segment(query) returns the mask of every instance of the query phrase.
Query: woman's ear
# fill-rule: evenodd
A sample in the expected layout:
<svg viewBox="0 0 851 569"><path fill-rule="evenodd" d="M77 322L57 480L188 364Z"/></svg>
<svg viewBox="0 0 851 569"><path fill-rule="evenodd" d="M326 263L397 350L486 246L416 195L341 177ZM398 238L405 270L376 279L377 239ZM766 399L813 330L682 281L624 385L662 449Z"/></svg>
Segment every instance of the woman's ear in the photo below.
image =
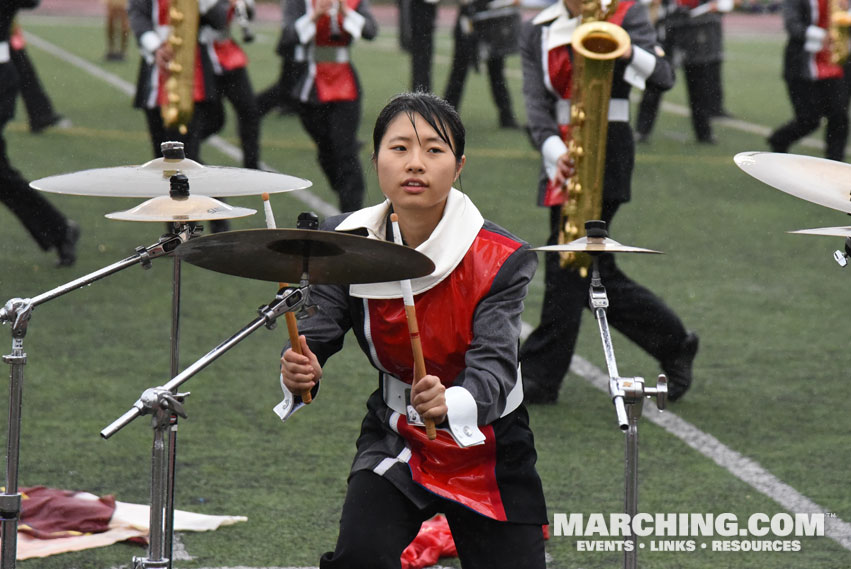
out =
<svg viewBox="0 0 851 569"><path fill-rule="evenodd" d="M454 179L454 181L457 181L466 162L466 155L462 155L460 159L456 163L456 171Z"/></svg>

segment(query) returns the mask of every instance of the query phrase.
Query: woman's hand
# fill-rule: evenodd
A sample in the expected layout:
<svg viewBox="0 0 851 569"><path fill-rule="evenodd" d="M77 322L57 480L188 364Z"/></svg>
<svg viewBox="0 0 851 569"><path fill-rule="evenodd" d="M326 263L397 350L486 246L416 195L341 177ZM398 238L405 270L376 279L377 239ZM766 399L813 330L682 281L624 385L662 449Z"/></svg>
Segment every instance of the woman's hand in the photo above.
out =
<svg viewBox="0 0 851 569"><path fill-rule="evenodd" d="M284 385L291 393L298 394L311 390L322 377L322 369L315 354L308 347L305 336L301 334L299 338L302 354L298 354L291 348L287 349L281 359L281 371Z"/></svg>
<svg viewBox="0 0 851 569"><path fill-rule="evenodd" d="M429 375L425 375L414 384L411 391L411 403L422 418L429 418L433 420L436 425L445 421L448 410L444 396L445 388L437 376Z"/></svg>

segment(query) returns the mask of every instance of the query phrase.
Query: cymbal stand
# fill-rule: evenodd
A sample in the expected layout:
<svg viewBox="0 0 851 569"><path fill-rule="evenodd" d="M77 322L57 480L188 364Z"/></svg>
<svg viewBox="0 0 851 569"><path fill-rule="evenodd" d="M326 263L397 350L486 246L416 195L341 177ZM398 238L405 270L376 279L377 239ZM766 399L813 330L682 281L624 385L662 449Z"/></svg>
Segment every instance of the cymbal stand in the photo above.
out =
<svg viewBox="0 0 851 569"><path fill-rule="evenodd" d="M90 284L135 264L141 264L144 269L150 268L152 259L170 254L180 244L189 239L192 231L188 226L183 226L176 233L163 235L157 242L147 247L140 247L129 257L32 298L12 298L0 310L0 324L11 323L12 343L12 353L3 356L3 362L10 365L10 389L8 419L5 490L0 496L0 568L15 569L17 544L17 528L21 510L21 496L18 490L18 478L23 380L24 376L23 369L27 359L23 343L33 311L39 305Z"/></svg>
<svg viewBox="0 0 851 569"><path fill-rule="evenodd" d="M619 428L626 433L625 450L625 511L631 523L638 511L638 421L641 416L644 398L655 396L657 408L661 410L665 409L667 398L667 377L660 374L655 388L645 387L644 379L640 377L621 377L618 370L606 313L609 304L605 288L601 281L599 270L599 253L590 253L592 257L592 273L589 294L590 307L598 323L609 375L609 392L614 404ZM628 537L632 544L632 548L624 548L624 569L637 569L637 537L631 532ZM602 229L588 227L587 232L589 240L593 237L607 237L604 224Z"/></svg>
<svg viewBox="0 0 851 569"><path fill-rule="evenodd" d="M176 391L182 384L198 373L259 328L264 326L269 329L275 328L277 318L286 313L300 310L307 303L308 285L304 281L301 286L294 288L281 288L272 302L257 309L260 315L243 328L163 385L145 390L129 410L100 432L102 438L108 439L139 416L152 414L154 434L151 471L151 516L148 558L133 557L132 569L141 569L169 567L173 535L166 531L165 521L173 518L173 500L175 448L170 447L167 461L164 433L176 421L176 415L184 417L183 402L190 393L180 393Z"/></svg>

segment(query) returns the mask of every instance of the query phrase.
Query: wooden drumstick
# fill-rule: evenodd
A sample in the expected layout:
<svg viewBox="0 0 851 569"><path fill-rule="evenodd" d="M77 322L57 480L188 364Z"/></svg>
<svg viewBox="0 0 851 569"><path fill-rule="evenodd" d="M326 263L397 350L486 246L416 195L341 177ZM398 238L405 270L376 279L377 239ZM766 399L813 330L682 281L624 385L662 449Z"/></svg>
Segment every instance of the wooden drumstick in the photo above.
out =
<svg viewBox="0 0 851 569"><path fill-rule="evenodd" d="M293 312L290 311L285 313L285 317L292 349L299 355L303 355L299 339L299 335L297 321ZM276 229L276 223L269 199L269 194L264 192L262 196L267 229ZM312 396L309 389L302 391L301 396L303 403L308 404L312 402ZM279 283L280 288L286 287L288 283Z"/></svg>
<svg viewBox="0 0 851 569"><path fill-rule="evenodd" d="M426 370L419 332L417 318L410 279L404 279L400 282L411 343L414 363L414 370L413 385L426 374ZM399 227L397 214L393 213L391 219L395 242L399 245L403 245ZM424 418L424 423L429 440L436 440L436 431L434 420L430 418Z"/></svg>

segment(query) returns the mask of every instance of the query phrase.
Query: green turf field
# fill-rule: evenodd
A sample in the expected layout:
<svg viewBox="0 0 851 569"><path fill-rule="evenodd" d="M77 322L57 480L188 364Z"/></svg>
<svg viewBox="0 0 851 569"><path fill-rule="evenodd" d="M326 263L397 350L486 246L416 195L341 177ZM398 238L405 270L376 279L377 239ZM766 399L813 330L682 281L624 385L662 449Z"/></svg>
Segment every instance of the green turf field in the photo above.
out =
<svg viewBox="0 0 851 569"><path fill-rule="evenodd" d="M727 37L726 104L740 122L716 123L717 146L695 145L687 117L675 112L686 102L682 83L673 88L650 145L639 146L631 203L621 209L611 235L623 243L662 250L665 256L620 256L623 270L665 298L701 338L694 389L670 411L704 436L693 446L648 418L641 422L639 511L651 513L735 514L741 522L753 514L804 513L806 503L822 507L831 537L775 537L801 541L798 553L712 552L712 541L734 538L697 537L694 552L652 552L649 537L638 556L641 568L837 568L851 566L849 422L845 386L849 379L847 275L830 257L842 239L787 235L786 230L847 224L847 216L783 194L747 177L731 160L738 151L766 149L762 132L787 120L791 112L780 76L781 36L743 34ZM283 426L270 410L280 398L277 382L278 354L287 334L283 325L273 331L261 329L186 384L188 420L180 422L176 507L201 513L245 515L249 521L208 534L179 535L191 559L175 562L180 568L316 566L321 553L333 548L346 479L367 395L375 388L375 379L353 342L327 366L323 392L316 402ZM105 442L98 432L127 410L145 388L168 382L172 263L159 258L148 271L136 266L36 308L27 334L20 483L113 494L121 501L148 503L151 435L147 418L138 420ZM136 80L135 55L122 64L104 64L101 19L41 17L30 13L22 21L31 35L30 52L59 110L74 122L73 129L30 135L22 108L5 131L12 162L30 179L82 169L142 163L151 157L142 113L132 109L126 88ZM530 409L550 516L563 513L615 513L623 510L623 439L607 396L581 377L570 374L557 405ZM468 129L467 162L461 185L486 216L535 245L545 242L547 213L534 205L539 158L520 131L500 131L484 76L470 74L461 111ZM131 255L136 247L156 242L163 225L109 221L103 214L134 207L141 199L48 196L83 227L78 263L71 269L54 269L55 254L41 252L6 208L0 209L0 301L39 294ZM184 368L255 318L255 308L272 300L275 286L184 266L181 361ZM376 112L391 95L408 88L408 59L397 51L395 30L386 27L374 43L363 42L354 52L365 91L361 139L369 141ZM313 180L312 195L336 205L315 160L315 150L296 118L270 115L262 125L262 159L277 170ZM145 549L123 544L18 564L25 569L103 569L129 566ZM551 568L620 567L623 554L581 551L576 537L553 536L547 544ZM249 50L254 88L261 89L277 78L276 29L266 24ZM656 378L656 363L615 333L614 343L621 375ZM605 367L595 322L587 315L577 354L594 366ZM271 197L279 227L292 227L305 205L294 192ZM442 92L452 49L445 29L437 43L436 86ZM536 324L544 283L539 273L530 291L524 320ZM519 60L509 60L509 78L517 112L523 120ZM362 154L369 184L368 203L381 199L366 144ZM209 164L239 165L209 143L202 158ZM262 213L232 222L235 229L264 227ZM260 197L230 199L231 204L263 210ZM232 116L221 138L236 144ZM741 461L724 464L722 449L741 454ZM819 155L819 148L801 144L792 151ZM79 66L85 63L109 75L94 76Z"/></svg>

